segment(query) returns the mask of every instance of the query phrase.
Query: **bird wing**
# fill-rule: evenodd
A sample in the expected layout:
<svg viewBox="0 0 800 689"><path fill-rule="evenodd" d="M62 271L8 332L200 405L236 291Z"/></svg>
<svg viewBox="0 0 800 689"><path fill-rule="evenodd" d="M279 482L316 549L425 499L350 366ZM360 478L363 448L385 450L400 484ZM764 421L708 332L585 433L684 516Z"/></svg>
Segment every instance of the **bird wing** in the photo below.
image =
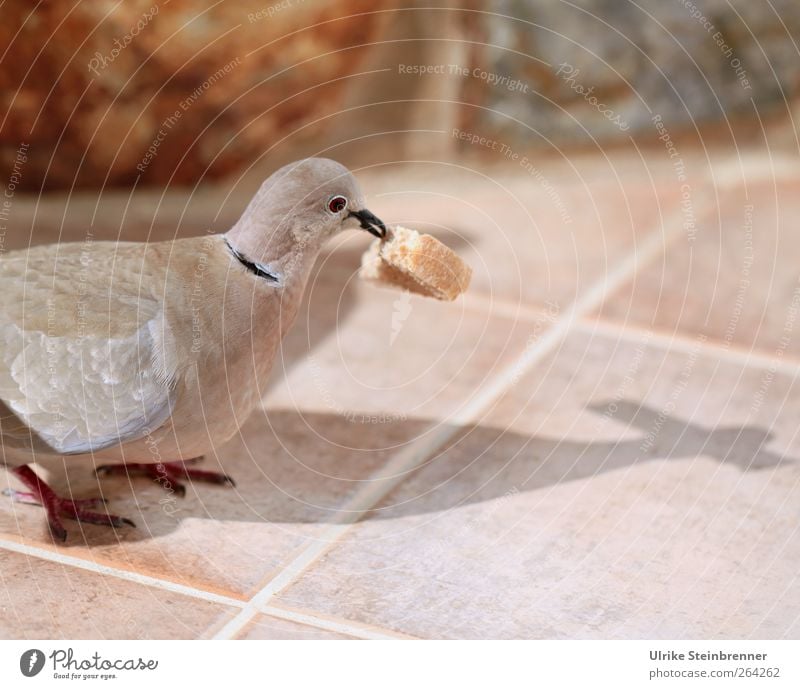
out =
<svg viewBox="0 0 800 689"><path fill-rule="evenodd" d="M160 426L171 416L175 373L170 331L157 293L159 281L151 274L145 245L98 242L85 245L56 245L15 252L0 259L0 399L3 403L0 431L4 443L19 447L41 447L42 443L58 454L82 454L143 437Z"/></svg>

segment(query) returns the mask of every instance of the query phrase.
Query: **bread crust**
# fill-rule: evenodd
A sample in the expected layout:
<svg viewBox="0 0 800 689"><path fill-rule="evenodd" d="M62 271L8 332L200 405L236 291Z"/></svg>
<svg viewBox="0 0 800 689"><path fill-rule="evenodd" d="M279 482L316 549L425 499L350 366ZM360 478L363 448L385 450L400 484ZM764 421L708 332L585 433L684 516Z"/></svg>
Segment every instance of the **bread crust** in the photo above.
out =
<svg viewBox="0 0 800 689"><path fill-rule="evenodd" d="M472 272L470 267L453 251L433 237L399 226L387 230L387 237L383 240L375 240L362 257L360 277L366 280L446 301L452 301L468 288Z"/></svg>

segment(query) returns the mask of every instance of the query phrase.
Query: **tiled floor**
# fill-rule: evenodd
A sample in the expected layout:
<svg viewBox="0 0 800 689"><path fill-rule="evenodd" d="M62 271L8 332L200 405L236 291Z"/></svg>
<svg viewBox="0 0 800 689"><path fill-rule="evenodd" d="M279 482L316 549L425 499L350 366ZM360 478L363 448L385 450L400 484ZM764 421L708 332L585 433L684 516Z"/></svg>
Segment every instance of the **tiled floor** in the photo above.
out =
<svg viewBox="0 0 800 689"><path fill-rule="evenodd" d="M800 178L784 160L778 180L753 152L745 177L721 152L713 165L685 154L692 179L689 206L668 159L653 150L541 163L535 172L422 163L363 174L373 210L386 220L433 231L472 263L476 278L468 296L449 305L360 285L354 275L367 238L353 232L334 241L321 257L296 328L286 340L260 410L214 459L239 480L236 490L196 485L184 499L167 504L159 486L107 477L100 487L85 466L52 475L53 485L87 496L101 489L115 511L137 521L137 531L72 525L66 547L48 540L39 509L0 501L0 637L239 638L780 638L800 635L800 540L799 335L796 213ZM31 225L37 242L95 237L168 236L199 233L231 222L245 191L219 207L223 195L212 192L195 198L105 195L98 212L93 198L54 199L39 208L19 197L14 208L21 232L6 238L6 249L26 244Z"/></svg>

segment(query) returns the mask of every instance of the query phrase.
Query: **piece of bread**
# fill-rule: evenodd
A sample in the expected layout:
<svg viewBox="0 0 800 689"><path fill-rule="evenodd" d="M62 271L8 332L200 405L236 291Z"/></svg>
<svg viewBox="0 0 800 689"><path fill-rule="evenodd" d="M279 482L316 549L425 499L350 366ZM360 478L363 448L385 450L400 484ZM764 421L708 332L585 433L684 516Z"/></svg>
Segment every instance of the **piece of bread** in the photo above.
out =
<svg viewBox="0 0 800 689"><path fill-rule="evenodd" d="M359 275L363 279L398 288L442 300L452 301L467 289L472 275L471 268L453 251L433 237L399 226L388 229L386 239L375 240L364 254Z"/></svg>

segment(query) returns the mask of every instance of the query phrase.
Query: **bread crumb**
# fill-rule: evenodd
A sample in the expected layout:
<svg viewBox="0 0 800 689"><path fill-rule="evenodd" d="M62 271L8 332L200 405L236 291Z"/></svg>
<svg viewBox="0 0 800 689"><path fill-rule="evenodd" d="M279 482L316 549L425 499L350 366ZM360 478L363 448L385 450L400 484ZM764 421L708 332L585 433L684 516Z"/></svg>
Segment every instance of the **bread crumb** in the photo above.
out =
<svg viewBox="0 0 800 689"><path fill-rule="evenodd" d="M468 288L471 278L472 270L457 254L432 236L398 226L388 229L386 239L374 241L362 257L360 277L369 281L446 301L452 301Z"/></svg>

